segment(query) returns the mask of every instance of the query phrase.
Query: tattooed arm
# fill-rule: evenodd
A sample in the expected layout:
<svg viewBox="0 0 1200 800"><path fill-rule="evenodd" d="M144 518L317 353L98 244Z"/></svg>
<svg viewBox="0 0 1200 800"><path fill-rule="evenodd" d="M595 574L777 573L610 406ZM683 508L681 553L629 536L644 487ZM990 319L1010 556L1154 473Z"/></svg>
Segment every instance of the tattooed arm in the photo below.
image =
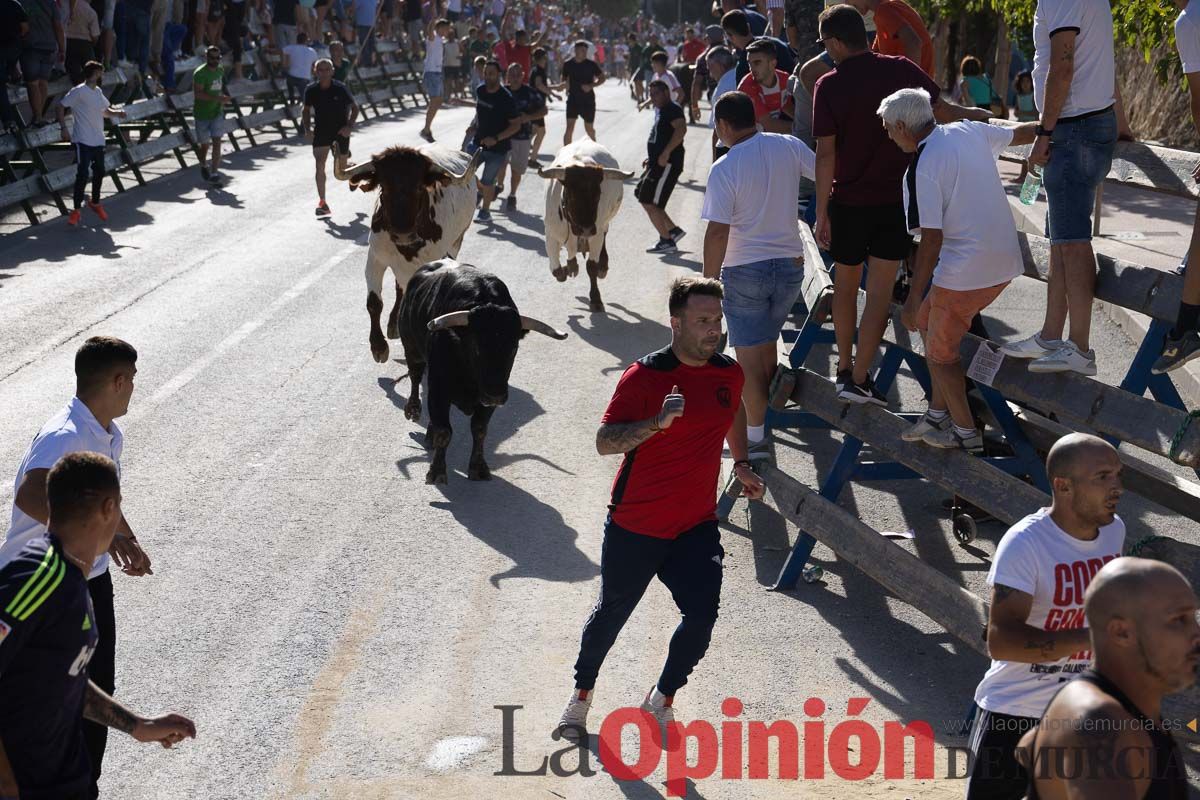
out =
<svg viewBox="0 0 1200 800"><path fill-rule="evenodd" d="M1064 28L1052 33L1050 61L1041 113L1040 126L1046 132L1053 132L1069 94L1074 73L1077 30L1073 28ZM1050 157L1050 133L1043 133L1036 138L1028 160L1031 165L1044 166Z"/></svg>
<svg viewBox="0 0 1200 800"><path fill-rule="evenodd" d="M1066 657L1090 646L1087 628L1052 631L1046 631L1026 623L1034 600L1030 594L999 583L993 586L987 633L987 643L989 654L993 659L1026 663L1050 662Z"/></svg>
<svg viewBox="0 0 1200 800"><path fill-rule="evenodd" d="M597 431L596 443L597 451L602 455L625 453L635 448L658 433L669 428L673 421L684 414L684 398L679 392L678 385L664 399L662 408L658 414L651 418L632 422L603 424Z"/></svg>
<svg viewBox="0 0 1200 800"><path fill-rule="evenodd" d="M169 714L154 718L145 718L134 714L97 687L93 682L89 681L85 695L83 717L97 723L129 734L139 741L144 742L158 741L166 749L186 738L195 738L195 725L187 718L177 714Z"/></svg>

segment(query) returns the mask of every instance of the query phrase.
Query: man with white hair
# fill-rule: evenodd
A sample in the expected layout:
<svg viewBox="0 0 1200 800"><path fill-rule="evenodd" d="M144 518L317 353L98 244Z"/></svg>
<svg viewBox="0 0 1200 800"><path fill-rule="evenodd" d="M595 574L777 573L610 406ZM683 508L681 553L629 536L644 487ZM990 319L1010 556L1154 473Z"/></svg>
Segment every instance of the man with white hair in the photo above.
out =
<svg viewBox="0 0 1200 800"><path fill-rule="evenodd" d="M932 388L928 412L902 437L907 441L921 441L938 448L980 449L983 442L967 401L964 375L958 349L975 316L992 303L1023 269L1016 231L995 161L1006 146L1032 143L1037 129L1033 122L1011 128L970 121L936 124L929 94L923 89L901 89L884 98L877 111L890 138L903 152L915 154L902 182L907 230L920 237L909 295L901 316L906 329L922 332Z"/></svg>

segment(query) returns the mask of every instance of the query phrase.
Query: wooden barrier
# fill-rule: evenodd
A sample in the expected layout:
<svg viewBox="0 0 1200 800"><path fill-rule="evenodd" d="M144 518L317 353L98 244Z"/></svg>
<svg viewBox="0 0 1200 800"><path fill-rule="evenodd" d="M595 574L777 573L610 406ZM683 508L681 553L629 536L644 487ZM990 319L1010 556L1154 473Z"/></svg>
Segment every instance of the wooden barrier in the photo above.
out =
<svg viewBox="0 0 1200 800"><path fill-rule="evenodd" d="M108 121L109 148L104 161L106 173L120 192L125 190L122 175L129 174L140 184L146 182L139 168L146 163L172 154L183 168L188 165L183 151L199 152L191 116L194 98L190 90L122 104L116 101L130 83L130 77L120 70L109 70L101 83L127 115L122 119ZM64 195L73 185L76 166L63 157L69 146L61 142L58 124L0 135L0 209L20 205L32 225L40 221L33 201L48 196L64 215L69 209ZM256 146L255 133L272 128L283 135L286 123L299 132L300 106L288 103L286 88L274 70L278 58L261 51L247 52L246 61L256 74L252 79L229 82L223 91L231 97L218 130L236 151L244 145ZM415 106L424 95L413 67L395 43L378 43L377 51L395 61L352 72L350 86L366 120L368 108L376 117L403 109L406 97ZM50 85L51 97L56 99L70 89L70 83L62 78ZM13 104L26 102L24 88L9 91ZM354 56L354 48L348 48L348 56Z"/></svg>

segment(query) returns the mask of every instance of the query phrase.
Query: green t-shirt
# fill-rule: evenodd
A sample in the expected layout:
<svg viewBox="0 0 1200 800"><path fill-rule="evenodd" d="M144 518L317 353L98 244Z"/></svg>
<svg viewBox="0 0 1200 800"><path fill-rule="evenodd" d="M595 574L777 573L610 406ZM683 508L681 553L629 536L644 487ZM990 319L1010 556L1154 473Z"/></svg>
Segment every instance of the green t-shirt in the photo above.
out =
<svg viewBox="0 0 1200 800"><path fill-rule="evenodd" d="M350 60L347 58L343 58L341 64L337 65L334 70L334 79L341 82L346 83L352 65Z"/></svg>
<svg viewBox="0 0 1200 800"><path fill-rule="evenodd" d="M468 51L471 56L483 55L485 56L489 55L491 48L486 40L470 40L468 47Z"/></svg>
<svg viewBox="0 0 1200 800"><path fill-rule="evenodd" d="M219 68L210 68L206 65L202 65L193 72L193 89L199 89L211 95L218 95L222 94L223 69ZM218 118L222 112L222 103L218 100L207 100L195 99L193 110L194 118L198 120L209 120Z"/></svg>

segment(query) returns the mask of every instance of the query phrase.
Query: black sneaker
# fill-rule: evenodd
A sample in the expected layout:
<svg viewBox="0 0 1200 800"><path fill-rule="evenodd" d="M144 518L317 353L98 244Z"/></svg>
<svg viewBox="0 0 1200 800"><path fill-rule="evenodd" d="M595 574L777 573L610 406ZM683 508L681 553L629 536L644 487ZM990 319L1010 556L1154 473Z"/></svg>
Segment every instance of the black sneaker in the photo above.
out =
<svg viewBox="0 0 1200 800"><path fill-rule="evenodd" d="M675 244L671 239L660 239L657 244L647 250L648 253L659 254L671 254L678 253L678 249Z"/></svg>
<svg viewBox="0 0 1200 800"><path fill-rule="evenodd" d="M835 379L835 389L840 394L848 384L852 383L852 369L846 369L837 372Z"/></svg>
<svg viewBox="0 0 1200 800"><path fill-rule="evenodd" d="M506 211L512 212L516 210L516 197L510 194L506 201Z"/></svg>
<svg viewBox="0 0 1200 800"><path fill-rule="evenodd" d="M671 229L669 236L672 241L677 244L680 240L686 236L686 232L678 226Z"/></svg>
<svg viewBox="0 0 1200 800"><path fill-rule="evenodd" d="M1187 331L1180 339L1173 339L1169 333L1166 338L1162 354L1154 364L1152 368L1152 374L1160 375L1178 368L1190 361L1200 356L1200 334L1196 331Z"/></svg>
<svg viewBox="0 0 1200 800"><path fill-rule="evenodd" d="M212 175L210 170L207 165L200 165L200 173L203 180L208 181L212 181Z"/></svg>
<svg viewBox="0 0 1200 800"><path fill-rule="evenodd" d="M868 377L862 384L855 384L851 378L838 394L838 400L855 404L865 404L872 403L882 407L887 407L887 398L875 388L872 378Z"/></svg>

